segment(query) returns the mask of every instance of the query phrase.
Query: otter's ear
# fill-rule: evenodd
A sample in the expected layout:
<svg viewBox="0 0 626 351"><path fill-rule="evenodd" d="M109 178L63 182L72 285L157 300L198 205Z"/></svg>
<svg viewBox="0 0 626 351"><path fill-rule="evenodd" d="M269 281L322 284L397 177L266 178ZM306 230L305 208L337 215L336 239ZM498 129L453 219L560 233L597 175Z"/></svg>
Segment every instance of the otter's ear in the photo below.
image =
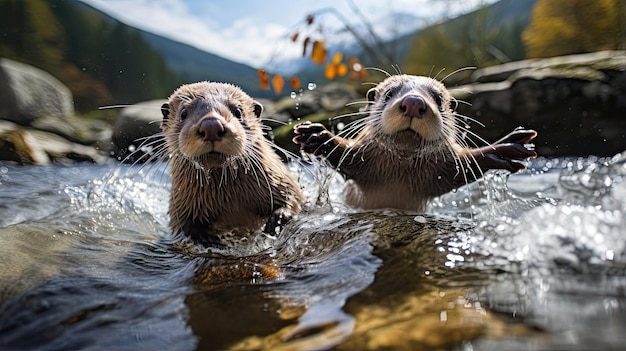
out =
<svg viewBox="0 0 626 351"><path fill-rule="evenodd" d="M164 103L161 107L161 111L163 116L163 122L165 122L168 120L169 116L169 105L168 103Z"/></svg>
<svg viewBox="0 0 626 351"><path fill-rule="evenodd" d="M253 103L254 112L257 117L260 117L263 111L263 107L262 104L255 100Z"/></svg>
<svg viewBox="0 0 626 351"><path fill-rule="evenodd" d="M377 92L376 88L370 88L372 89L368 90L367 95L366 93L367 100L371 102L375 101Z"/></svg>

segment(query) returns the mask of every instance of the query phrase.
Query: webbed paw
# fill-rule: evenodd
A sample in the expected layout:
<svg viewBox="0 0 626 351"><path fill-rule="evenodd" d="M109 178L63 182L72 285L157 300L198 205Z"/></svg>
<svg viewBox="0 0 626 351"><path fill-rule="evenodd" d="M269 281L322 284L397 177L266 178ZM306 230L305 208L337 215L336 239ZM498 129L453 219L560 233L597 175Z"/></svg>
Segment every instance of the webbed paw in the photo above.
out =
<svg viewBox="0 0 626 351"><path fill-rule="evenodd" d="M283 207L276 210L273 213L268 219L262 232L272 235L278 234L284 225L293 218L293 212Z"/></svg>
<svg viewBox="0 0 626 351"><path fill-rule="evenodd" d="M519 127L490 146L472 150L472 155L483 172L492 169L504 169L514 173L526 168L520 161L537 157L537 154L534 149L534 144L529 143L538 135L536 131Z"/></svg>
<svg viewBox="0 0 626 351"><path fill-rule="evenodd" d="M303 152L316 155L327 155L332 149L335 146L332 140L334 136L323 124L317 123L305 122L295 126L294 129L295 137L291 140L300 146L300 148Z"/></svg>

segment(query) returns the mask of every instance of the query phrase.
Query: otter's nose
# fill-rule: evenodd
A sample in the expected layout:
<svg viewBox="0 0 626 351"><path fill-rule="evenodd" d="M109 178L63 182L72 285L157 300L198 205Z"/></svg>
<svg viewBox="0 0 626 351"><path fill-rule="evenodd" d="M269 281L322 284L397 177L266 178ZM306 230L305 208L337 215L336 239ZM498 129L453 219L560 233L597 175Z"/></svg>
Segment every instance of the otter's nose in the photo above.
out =
<svg viewBox="0 0 626 351"><path fill-rule="evenodd" d="M400 105L400 109L405 116L411 118L423 118L427 110L426 103L423 98L417 95L408 95L403 98Z"/></svg>
<svg viewBox="0 0 626 351"><path fill-rule="evenodd" d="M212 118L208 118L201 121L200 125L198 129L198 133L204 141L220 141L225 133L224 127L220 121L216 119Z"/></svg>

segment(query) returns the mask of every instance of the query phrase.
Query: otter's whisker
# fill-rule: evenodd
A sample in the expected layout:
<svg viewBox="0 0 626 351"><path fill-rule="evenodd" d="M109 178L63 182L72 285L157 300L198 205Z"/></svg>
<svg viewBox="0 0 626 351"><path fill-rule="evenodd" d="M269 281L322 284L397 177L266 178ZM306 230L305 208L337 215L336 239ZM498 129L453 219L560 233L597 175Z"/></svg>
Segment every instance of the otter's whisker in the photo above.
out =
<svg viewBox="0 0 626 351"><path fill-rule="evenodd" d="M339 133L335 135L320 124L300 125L296 140L304 151L325 157L325 161L347 179L345 192L347 204L358 208L369 209L390 207L408 210L422 210L429 199L458 187L463 180L467 184L482 177L484 171L495 164L486 157L501 157L499 148L478 147L477 142L491 145L470 129L469 122L482 123L453 111L461 101L452 98L449 92L441 82L431 78L399 74L392 76L381 70L388 78L367 93L368 102L364 110L339 116L334 119L365 115L365 117L351 122ZM505 162L514 162L504 157L500 161L503 168L512 168ZM455 71L445 76L444 80L459 72L473 68L467 67ZM514 136L500 140L515 140ZM321 142L324 148L316 148ZM443 68L435 77L442 74Z"/></svg>
<svg viewBox="0 0 626 351"><path fill-rule="evenodd" d="M439 81L443 82L447 81L445 80L447 79L453 75L467 70L474 70L478 68L473 66L469 66L467 67L460 68L454 71L447 75L442 79Z"/></svg>
<svg viewBox="0 0 626 351"><path fill-rule="evenodd" d="M380 68L374 67L367 67L364 69L368 70L377 71L381 73L382 73L388 77L389 77L393 76L388 72Z"/></svg>

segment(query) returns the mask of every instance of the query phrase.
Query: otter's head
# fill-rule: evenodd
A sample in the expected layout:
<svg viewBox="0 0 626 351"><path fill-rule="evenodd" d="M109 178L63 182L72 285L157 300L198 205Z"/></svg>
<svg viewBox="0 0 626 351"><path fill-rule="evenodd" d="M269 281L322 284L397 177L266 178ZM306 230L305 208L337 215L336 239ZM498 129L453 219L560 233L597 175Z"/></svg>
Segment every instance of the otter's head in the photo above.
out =
<svg viewBox="0 0 626 351"><path fill-rule="evenodd" d="M173 157L179 157L196 163L205 168L219 167L236 158L246 156L246 152L250 149L250 144L262 137L261 123L259 118L263 109L261 104L254 100L240 89L232 85L224 83L200 82L182 86L173 93L165 104L161 108L163 116L161 127L164 133L169 153Z"/></svg>
<svg viewBox="0 0 626 351"><path fill-rule="evenodd" d="M448 142L453 136L454 126L454 119L451 107L451 97L444 85L435 79L421 76L405 75L395 75L389 77L367 92L367 98L370 103L368 109L372 118L376 121L375 126L377 134L383 139L394 144L393 146L404 149L411 149L424 144L435 144L440 141Z"/></svg>

